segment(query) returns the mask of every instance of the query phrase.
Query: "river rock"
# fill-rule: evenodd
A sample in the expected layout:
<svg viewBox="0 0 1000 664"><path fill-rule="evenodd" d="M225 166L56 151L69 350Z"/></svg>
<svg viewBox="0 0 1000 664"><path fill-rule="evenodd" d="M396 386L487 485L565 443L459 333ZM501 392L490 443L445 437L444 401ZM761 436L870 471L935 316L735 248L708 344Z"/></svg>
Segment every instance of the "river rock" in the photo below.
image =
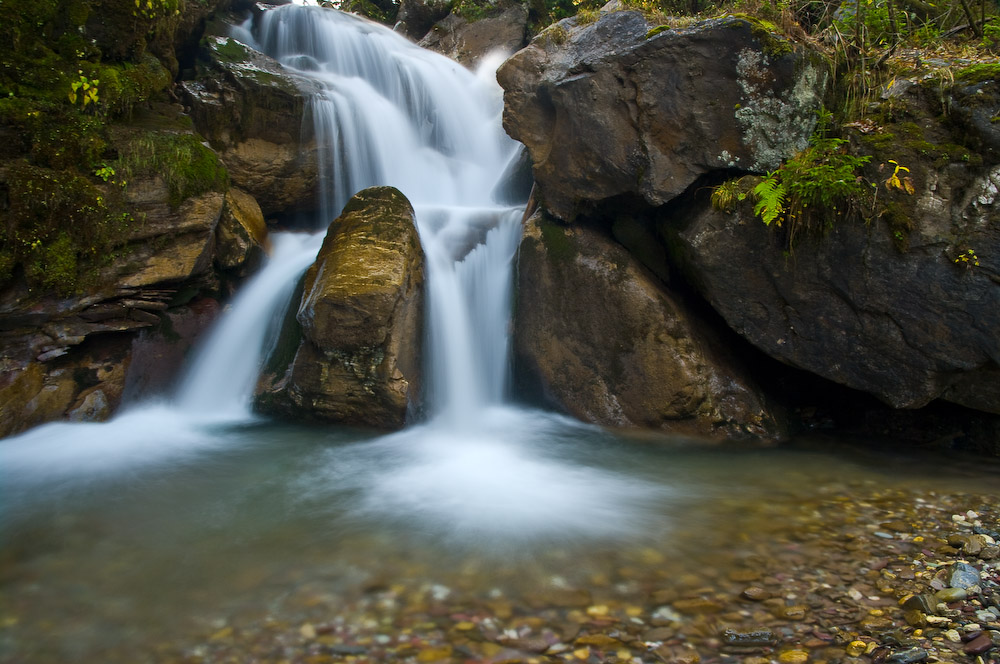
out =
<svg viewBox="0 0 1000 664"><path fill-rule="evenodd" d="M355 195L331 225L315 262L305 275L303 293L295 316L301 328L301 341L288 371L263 386L258 402L262 410L294 417L394 429L403 426L409 409L419 404L420 388L423 258L411 205L399 191L391 187L373 187Z"/></svg>
<svg viewBox="0 0 1000 664"><path fill-rule="evenodd" d="M582 26L574 16L548 28L502 66L496 75L505 92L504 128L528 147L541 200L556 217L568 221L598 202L621 196L639 198L654 206L668 202L712 169L738 168L761 172L776 168L783 159L804 148L813 130L828 75L816 55L792 48L789 43L738 17L710 20L682 29L656 28L635 11L606 12L594 23Z"/></svg>
<svg viewBox="0 0 1000 664"><path fill-rule="evenodd" d="M197 79L181 82L179 88L196 128L219 153L229 172L233 184L255 197L266 216L315 210L318 189L316 148L311 123L303 122L309 92L315 89L315 82L295 75L275 60L230 37L208 36L206 40L205 59Z"/></svg>
<svg viewBox="0 0 1000 664"><path fill-rule="evenodd" d="M475 68L485 56L492 52L498 51L507 55L519 50L525 45L527 35L528 9L520 2L507 2L483 18L472 21L453 13L434 24L430 31L420 40L419 45L443 54L470 68Z"/></svg>
<svg viewBox="0 0 1000 664"><path fill-rule="evenodd" d="M577 225L566 227L539 211L528 221L519 254L514 339L515 363L518 381L549 403L583 420L611 426L639 427L732 437L777 435L779 428L762 394L704 326L621 246L594 228Z"/></svg>

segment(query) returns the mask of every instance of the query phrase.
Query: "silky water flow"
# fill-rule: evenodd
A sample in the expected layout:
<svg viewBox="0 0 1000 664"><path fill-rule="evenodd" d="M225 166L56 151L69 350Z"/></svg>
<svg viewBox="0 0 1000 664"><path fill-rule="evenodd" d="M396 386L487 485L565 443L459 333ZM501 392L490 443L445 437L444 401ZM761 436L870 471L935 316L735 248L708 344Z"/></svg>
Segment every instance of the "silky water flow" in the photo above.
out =
<svg viewBox="0 0 1000 664"><path fill-rule="evenodd" d="M588 428L561 416L512 406L508 392L512 274L524 202L511 205L503 178L521 148L501 130L502 94L494 75L502 55L489 56L476 74L442 56L419 48L385 27L329 9L288 5L271 9L233 30L234 37L273 57L295 73L316 81L304 121L312 123L318 145L321 180L318 227L336 216L351 195L371 185L393 185L413 203L426 262L425 420L396 433L329 450L324 462L296 481L304 494L350 491L354 499L348 509L364 518L398 520L460 540L527 540L539 534L578 537L618 535L635 530L645 507L663 492L651 484L603 469L603 462L582 460L571 442ZM252 395L259 368L270 349L296 283L315 256L323 239L320 234L274 233L270 262L240 292L196 354L171 400L134 405L109 423L50 423L0 443L0 461L11 479L9 493L24 498L42 483L71 487L163 468L260 440L243 428L253 422Z"/></svg>

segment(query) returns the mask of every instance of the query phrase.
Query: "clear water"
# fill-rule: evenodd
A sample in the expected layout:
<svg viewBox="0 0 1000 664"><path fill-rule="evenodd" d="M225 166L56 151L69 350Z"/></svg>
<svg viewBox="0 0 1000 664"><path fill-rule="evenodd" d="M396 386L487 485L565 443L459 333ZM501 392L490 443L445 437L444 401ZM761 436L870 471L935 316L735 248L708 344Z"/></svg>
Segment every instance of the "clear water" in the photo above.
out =
<svg viewBox="0 0 1000 664"><path fill-rule="evenodd" d="M481 431L501 434L500 443L485 434L455 455L449 439L434 441L414 430L381 439L358 431L303 428L267 423L193 426L186 434L204 443L124 472L60 475L40 484L4 463L0 563L0 662L23 662L276 661L305 657L312 642L300 633L306 624L333 624L394 640L422 628L407 612L441 605L444 615L507 603L517 615L550 615L562 592L585 591L593 604L640 607L647 622L658 606L651 593L695 583L725 587L726 574L754 560L779 560L801 542L800 532L819 532L823 547L807 568L837 568L825 546L841 537L846 520L841 499L875 505L873 515L849 526L869 538L881 520L926 498L925 511L946 491L959 491L962 510L995 498L995 468L954 466L937 460L922 465L883 455L853 456L843 448L835 455L813 450L712 448L668 438L629 440L545 413L493 411Z"/></svg>

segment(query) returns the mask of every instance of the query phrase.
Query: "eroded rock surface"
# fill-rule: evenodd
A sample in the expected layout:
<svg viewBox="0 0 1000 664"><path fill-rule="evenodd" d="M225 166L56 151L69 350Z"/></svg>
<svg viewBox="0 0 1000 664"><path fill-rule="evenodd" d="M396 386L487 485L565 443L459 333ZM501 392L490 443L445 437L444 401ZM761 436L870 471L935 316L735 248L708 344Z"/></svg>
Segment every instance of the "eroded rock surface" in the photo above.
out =
<svg viewBox="0 0 1000 664"><path fill-rule="evenodd" d="M414 211L405 197L393 187L374 187L358 193L346 205L340 217L332 223L315 263L305 275L303 293L296 317L302 336L291 366L265 386L258 402L265 411L301 418L330 421L392 429L403 426L409 408L418 402L420 391L420 361L422 308L423 255L414 221Z"/></svg>
<svg viewBox="0 0 1000 664"><path fill-rule="evenodd" d="M654 206L668 202L711 170L733 168L763 172L777 167L782 159L805 147L814 126L828 75L817 59L746 21L734 18L705 21L689 28L656 30L638 12L620 11L603 14L596 23L580 26L571 18L548 28L500 68L497 78L505 91L504 127L528 147L541 200L556 217L568 221L593 204L617 196L637 197Z"/></svg>
<svg viewBox="0 0 1000 664"><path fill-rule="evenodd" d="M582 420L613 426L654 428L671 431L734 437L778 435L779 428L763 396L731 357L727 357L711 332L664 290L663 285L623 248L599 232L581 225L566 227L540 213L529 220L519 254L514 346L521 379L535 383L548 401Z"/></svg>
<svg viewBox="0 0 1000 664"><path fill-rule="evenodd" d="M229 172L233 184L254 196L260 203L265 215L314 210L317 198L317 168L316 149L310 124L302 122L310 91L316 82L294 75L275 60L231 38L225 37L208 37L207 50L210 60L197 80L181 82L180 86L196 128L219 153Z"/></svg>
<svg viewBox="0 0 1000 664"><path fill-rule="evenodd" d="M511 54L525 46L528 27L528 12L525 6L517 2L501 4L502 8L481 19L470 21L454 13L448 15L433 25L429 32L420 40L419 45L443 54L470 68L475 68L485 56L492 52L499 51L505 54Z"/></svg>

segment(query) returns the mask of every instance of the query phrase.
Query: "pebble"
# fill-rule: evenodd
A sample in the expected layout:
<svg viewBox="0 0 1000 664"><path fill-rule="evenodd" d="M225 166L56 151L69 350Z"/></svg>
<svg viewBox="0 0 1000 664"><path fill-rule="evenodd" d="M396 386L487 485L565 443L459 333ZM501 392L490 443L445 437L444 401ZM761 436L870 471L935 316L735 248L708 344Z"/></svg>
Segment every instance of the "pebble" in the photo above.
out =
<svg viewBox="0 0 1000 664"><path fill-rule="evenodd" d="M789 650L781 653L778 659L783 664L803 664L809 660L809 653L804 650Z"/></svg>
<svg viewBox="0 0 1000 664"><path fill-rule="evenodd" d="M968 597L968 592L963 588L952 587L940 590L934 595L939 601L947 603L963 600Z"/></svg>
<svg viewBox="0 0 1000 664"><path fill-rule="evenodd" d="M906 650L894 653L888 656L886 661L892 664L911 664L922 661L928 658L929 654L926 650L918 647L914 647Z"/></svg>
<svg viewBox="0 0 1000 664"><path fill-rule="evenodd" d="M753 601L761 601L771 598L771 593L767 590L759 586L749 586L741 592L741 597Z"/></svg>
<svg viewBox="0 0 1000 664"><path fill-rule="evenodd" d="M942 634L947 640L952 642L957 643L961 642L961 635L956 629L945 630Z"/></svg>
<svg viewBox="0 0 1000 664"><path fill-rule="evenodd" d="M846 649L847 655L851 657L858 657L866 652L868 644L864 641L856 640L849 643Z"/></svg>
<svg viewBox="0 0 1000 664"><path fill-rule="evenodd" d="M988 634L982 632L981 634L964 645L963 650L966 654L973 655L979 655L984 653L994 647L994 645Z"/></svg>
<svg viewBox="0 0 1000 664"><path fill-rule="evenodd" d="M938 599L935 595L925 594L913 595L903 601L902 606L903 610L916 610L926 614L935 614Z"/></svg>
<svg viewBox="0 0 1000 664"><path fill-rule="evenodd" d="M953 567L949 576L949 584L951 588L969 589L980 584L981 579L979 571L973 566L963 562L957 562Z"/></svg>
<svg viewBox="0 0 1000 664"><path fill-rule="evenodd" d="M747 631L739 631L732 629L725 629L722 634L722 640L726 645L740 647L758 647L774 645L778 640L777 636L769 629L758 629Z"/></svg>

